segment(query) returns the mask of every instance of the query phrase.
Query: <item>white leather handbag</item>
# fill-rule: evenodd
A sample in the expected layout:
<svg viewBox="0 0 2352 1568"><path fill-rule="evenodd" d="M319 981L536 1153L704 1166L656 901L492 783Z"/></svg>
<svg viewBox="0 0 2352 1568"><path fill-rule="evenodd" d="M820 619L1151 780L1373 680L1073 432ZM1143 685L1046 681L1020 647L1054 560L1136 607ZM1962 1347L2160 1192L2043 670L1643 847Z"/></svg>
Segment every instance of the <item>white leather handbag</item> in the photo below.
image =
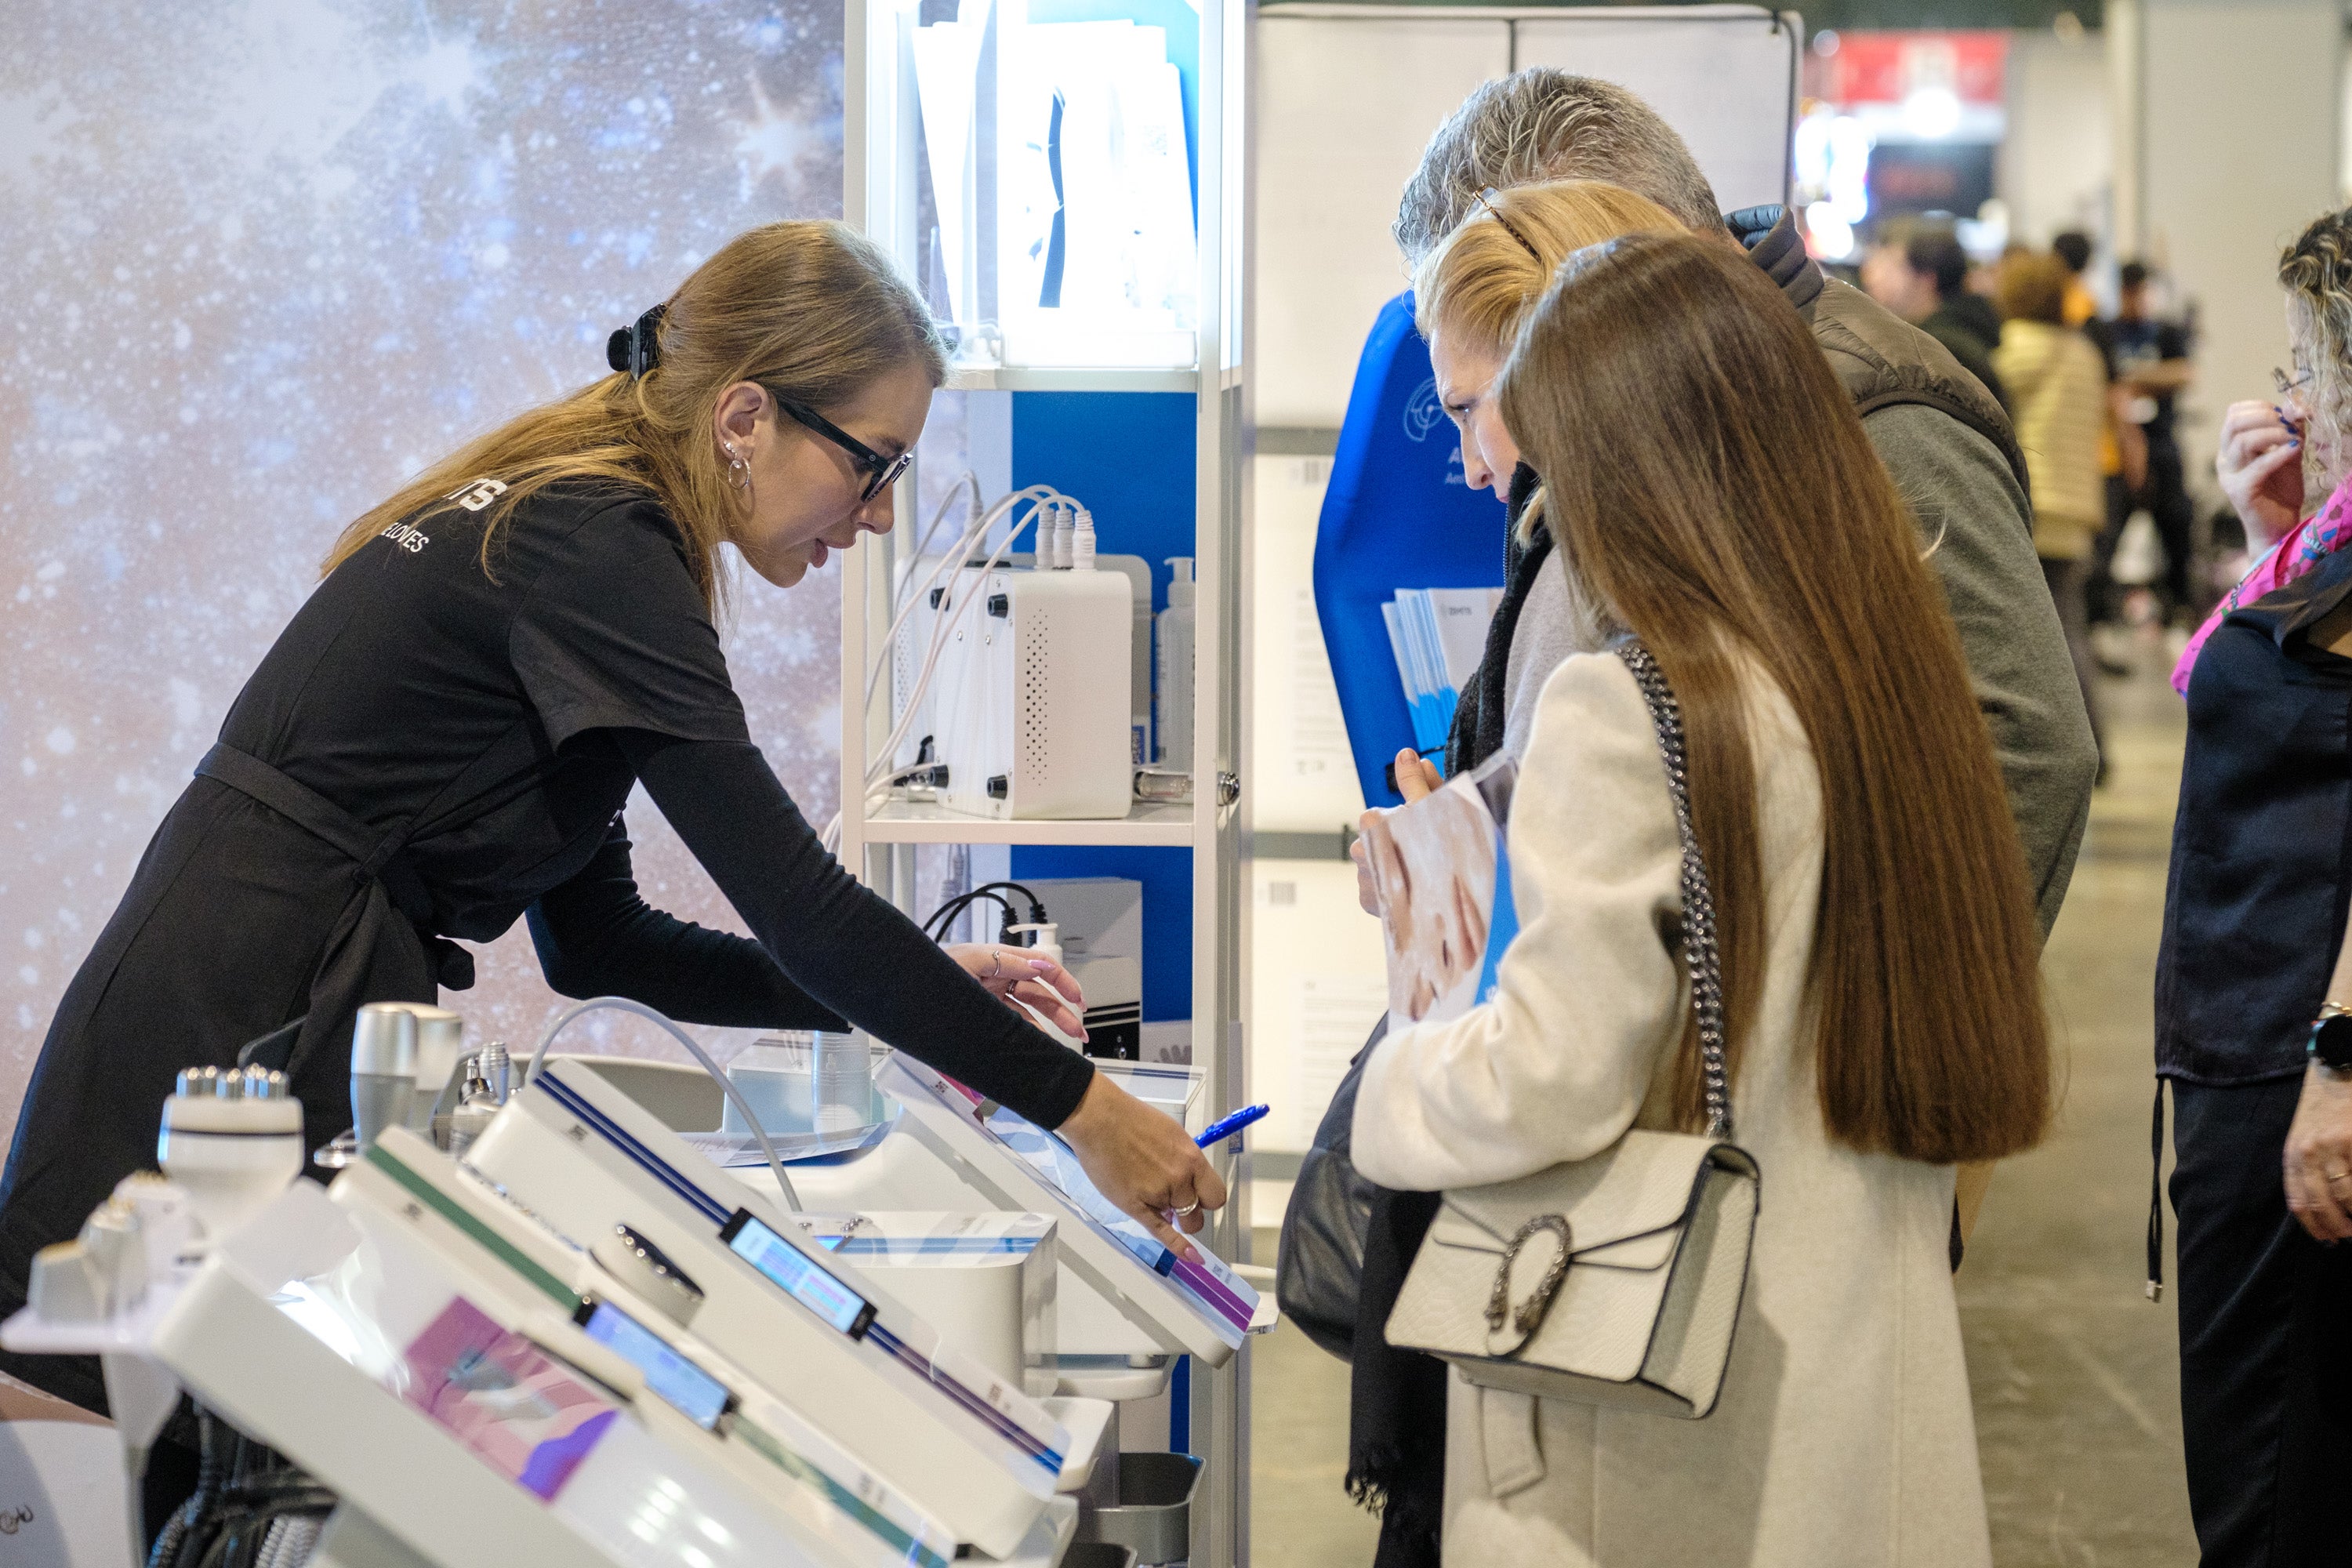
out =
<svg viewBox="0 0 2352 1568"><path fill-rule="evenodd" d="M1755 1160L1731 1142L1719 963L1710 886L1692 826L1680 710L1653 657L1630 637L1616 648L1643 689L1660 742L1682 845L1683 952L1691 979L1709 1129L1703 1136L1632 1130L1604 1152L1509 1182L1446 1191L1384 1329L1390 1343L1444 1358L1474 1384L1518 1394L1697 1419L1711 1413L1724 1381L1744 1292L1760 1190Z"/></svg>

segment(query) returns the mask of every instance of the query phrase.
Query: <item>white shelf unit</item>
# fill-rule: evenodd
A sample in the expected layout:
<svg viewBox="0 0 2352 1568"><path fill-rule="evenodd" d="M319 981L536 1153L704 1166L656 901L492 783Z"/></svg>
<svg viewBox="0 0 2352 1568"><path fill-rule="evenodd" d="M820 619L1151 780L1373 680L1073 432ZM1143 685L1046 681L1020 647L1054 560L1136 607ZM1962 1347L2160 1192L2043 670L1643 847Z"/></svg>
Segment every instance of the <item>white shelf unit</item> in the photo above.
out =
<svg viewBox="0 0 2352 1568"><path fill-rule="evenodd" d="M1190 805L1139 805L1123 819L1025 821L982 819L926 804L893 802L877 808L865 820L864 835L866 845L962 844L1191 847L1194 842L1193 810Z"/></svg>
<svg viewBox="0 0 2352 1568"><path fill-rule="evenodd" d="M947 389L956 391L1136 392L1196 392L1200 381L1196 371L1189 368L1147 369L1115 367L1010 367L959 366L951 372Z"/></svg>
<svg viewBox="0 0 2352 1568"><path fill-rule="evenodd" d="M1123 820L994 822L899 802L863 811L866 766L887 728L888 700L865 705L864 678L887 626L895 549L913 531L915 482L902 480L893 535L868 539L842 557L841 859L855 873L906 905L913 899L913 850L919 845L1092 846L1190 849L1192 1063L1204 1070L1204 1116L1218 1117L1244 1103L1247 1077L1241 961L1248 886L1240 859L1246 797L1220 804L1219 779L1238 781L1244 686L1247 363L1242 334L1248 0L1195 0L1184 16L1199 31L1189 132L1195 157L1196 360L1182 368L959 366L950 389L1019 393L1185 394L1194 400L1192 473L1171 462L1167 485L1191 484L1196 584L1194 804L1138 806ZM845 0L845 215L922 279L930 236L919 232L920 129L911 35L925 15L921 0ZM1248 1346L1222 1370L1192 1370L1189 1448L1205 1461L1191 1530L1194 1568L1233 1568L1248 1561ZM1231 1181L1233 1200L1203 1237L1223 1258L1249 1261L1248 1182ZM1119 0L1068 0L1051 18L1096 20L1126 16ZM1045 8L1045 0L994 0L1008 25ZM1118 549L1116 519L1098 515L1106 551Z"/></svg>

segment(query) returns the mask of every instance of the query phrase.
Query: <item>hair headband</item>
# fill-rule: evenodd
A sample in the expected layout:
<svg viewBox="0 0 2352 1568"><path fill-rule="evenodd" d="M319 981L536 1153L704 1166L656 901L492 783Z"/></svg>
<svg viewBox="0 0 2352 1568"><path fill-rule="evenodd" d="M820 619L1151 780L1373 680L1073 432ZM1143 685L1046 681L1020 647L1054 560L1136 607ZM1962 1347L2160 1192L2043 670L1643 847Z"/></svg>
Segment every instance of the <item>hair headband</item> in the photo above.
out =
<svg viewBox="0 0 2352 1568"><path fill-rule="evenodd" d="M607 362L612 370L639 378L660 364L658 331L667 311L667 304L657 304L643 313L631 326L614 331L607 341Z"/></svg>
<svg viewBox="0 0 2352 1568"><path fill-rule="evenodd" d="M1495 187L1487 186L1477 193L1475 198L1494 220L1535 259L1539 267L1544 265L1543 256L1525 235L1507 217L1495 202L1503 194Z"/></svg>

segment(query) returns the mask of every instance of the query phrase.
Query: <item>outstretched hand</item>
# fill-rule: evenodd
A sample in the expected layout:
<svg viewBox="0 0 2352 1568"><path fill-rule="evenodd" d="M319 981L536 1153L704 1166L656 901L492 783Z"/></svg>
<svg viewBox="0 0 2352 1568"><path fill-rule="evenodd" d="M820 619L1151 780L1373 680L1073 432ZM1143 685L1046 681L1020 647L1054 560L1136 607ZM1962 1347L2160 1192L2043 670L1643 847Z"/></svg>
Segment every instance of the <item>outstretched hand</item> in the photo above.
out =
<svg viewBox="0 0 2352 1568"><path fill-rule="evenodd" d="M1223 1207L1228 1198L1225 1185L1180 1122L1130 1096L1098 1071L1077 1109L1055 1131L1076 1155L1083 1169L1107 1200L1141 1224L1167 1247L1190 1261L1198 1261L1199 1252L1185 1237L1204 1227L1209 1212Z"/></svg>
<svg viewBox="0 0 2352 1568"><path fill-rule="evenodd" d="M1024 1004L1065 1034L1082 1041L1089 1038L1083 1021L1085 1000L1080 984L1058 963L1021 947L997 943L951 944L944 950L973 978L1008 1005Z"/></svg>

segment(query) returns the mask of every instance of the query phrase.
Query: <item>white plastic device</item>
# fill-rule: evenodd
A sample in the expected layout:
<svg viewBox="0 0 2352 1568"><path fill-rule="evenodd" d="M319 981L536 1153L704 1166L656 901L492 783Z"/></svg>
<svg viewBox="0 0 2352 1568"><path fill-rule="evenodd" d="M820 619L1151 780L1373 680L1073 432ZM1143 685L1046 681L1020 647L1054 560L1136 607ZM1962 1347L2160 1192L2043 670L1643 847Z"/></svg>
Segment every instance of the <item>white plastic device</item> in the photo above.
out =
<svg viewBox="0 0 2352 1568"><path fill-rule="evenodd" d="M1087 563L1067 571L959 570L948 594L977 602L949 631L925 717L949 775L939 798L952 810L991 819L1124 818L1132 799L1130 683L1132 586L1125 573L1096 571Z"/></svg>
<svg viewBox="0 0 2352 1568"><path fill-rule="evenodd" d="M822 1528L814 1511L794 1521L787 1507L808 1500L806 1488L762 1498L756 1457L699 1426L654 1395L526 1284L499 1280L420 1226L363 1201L338 1203L299 1181L214 1251L153 1336L154 1353L195 1395L241 1430L279 1449L425 1558L446 1568L509 1568L516 1563L586 1562L636 1565L868 1565L906 1558ZM573 1468L543 1497L507 1472L457 1429L398 1390L414 1349L450 1313L528 1343L609 1407ZM648 1542L643 1522L657 1518L664 1527Z"/></svg>
<svg viewBox="0 0 2352 1568"><path fill-rule="evenodd" d="M823 1250L780 1205L700 1158L678 1135L593 1070L563 1059L551 1061L509 1105L470 1150L472 1168L575 1244L625 1224L665 1252L700 1284L707 1299L695 1318L694 1333L764 1385L778 1390L858 1459L980 1549L1002 1556L1015 1550L1054 1493L1071 1437L1049 1411L972 1357L959 1352L893 1295L881 1279Z"/></svg>
<svg viewBox="0 0 2352 1568"><path fill-rule="evenodd" d="M517 1310L542 1313L549 1307L582 1331L576 1336L535 1319L533 1331L552 1352L572 1358L596 1355L582 1339L619 1348L653 1399L667 1405L687 1422L664 1421L665 1436L732 1474L803 1535L811 1535L852 1561L903 1562L952 1558L956 1542L949 1528L865 1466L820 1428L680 1322L675 1302L646 1289L648 1278L678 1291L673 1276L651 1277L620 1250L601 1243L578 1252L483 1183L441 1157L422 1139L397 1132L337 1179L330 1196L373 1237L389 1232L434 1254L429 1266L473 1279L473 1300L492 1292ZM606 1306L621 1315L609 1321L596 1310ZM394 1243L379 1238L377 1245L389 1258Z"/></svg>
<svg viewBox="0 0 2352 1568"><path fill-rule="evenodd" d="M798 1220L820 1246L868 1272L884 1274L892 1291L931 1322L952 1324L958 1344L1005 1378L1041 1398L1055 1394L1056 1221L1037 1214L871 1210L841 1215L801 1215Z"/></svg>
<svg viewBox="0 0 2352 1568"><path fill-rule="evenodd" d="M1025 880L1024 884L1045 906L1058 929L1061 943L1059 961L1080 984L1087 1000L1085 1021L1090 1037L1084 1047L1089 1055L1118 1059L1140 1059L1142 887L1138 879L1106 877ZM1041 1026L1074 1047L1080 1044L1041 1022Z"/></svg>
<svg viewBox="0 0 2352 1568"><path fill-rule="evenodd" d="M877 1083L904 1108L898 1130L875 1147L851 1157L794 1170L805 1201L829 1209L913 1207L1018 1209L1053 1215L1063 1276L1057 1289L1057 1352L1063 1356L1192 1354L1213 1368L1229 1360L1247 1331L1262 1331L1275 1321L1274 1306L1212 1257L1205 1267L1172 1263L1165 1274L1014 1151L982 1119L986 1107L953 1080L899 1054L885 1067ZM1189 1068L1129 1068L1107 1063L1102 1070L1191 1084ZM761 1184L762 1173L750 1169L740 1173L748 1184ZM1168 1108L1181 1119L1184 1107L1181 1094Z"/></svg>

